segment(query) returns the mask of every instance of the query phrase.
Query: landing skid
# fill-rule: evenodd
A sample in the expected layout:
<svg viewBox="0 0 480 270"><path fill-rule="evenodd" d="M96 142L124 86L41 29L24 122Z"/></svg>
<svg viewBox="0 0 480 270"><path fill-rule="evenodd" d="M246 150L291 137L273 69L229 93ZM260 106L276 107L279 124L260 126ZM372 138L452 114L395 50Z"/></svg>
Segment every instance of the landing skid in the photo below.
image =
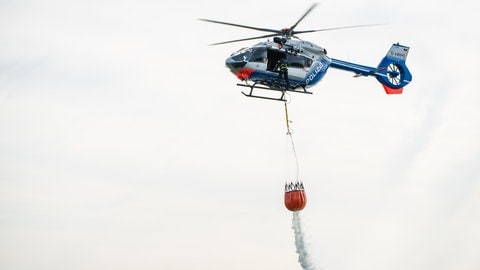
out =
<svg viewBox="0 0 480 270"><path fill-rule="evenodd" d="M248 97L249 97L272 100L281 101L286 101L285 96L286 92L293 92L307 94L311 94L313 93L308 91L302 86L303 90L299 90L288 88L290 89L281 88L277 87L257 86L255 81L255 83L251 85L246 83L244 84L237 84L237 86L246 87L250 88L249 94L242 91L242 94ZM281 92L281 96L279 97L278 98L264 95L257 95L253 94L254 89L268 90L273 91Z"/></svg>

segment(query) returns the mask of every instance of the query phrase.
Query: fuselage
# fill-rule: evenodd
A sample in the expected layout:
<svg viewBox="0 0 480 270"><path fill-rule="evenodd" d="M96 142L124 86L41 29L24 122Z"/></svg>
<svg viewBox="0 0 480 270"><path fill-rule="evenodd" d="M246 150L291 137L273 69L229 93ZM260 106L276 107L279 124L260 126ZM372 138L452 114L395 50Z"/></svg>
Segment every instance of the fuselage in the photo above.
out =
<svg viewBox="0 0 480 270"><path fill-rule="evenodd" d="M329 67L332 61L326 54L326 50L312 43L305 41L287 39L280 43L271 41L261 42L251 47L241 49L233 53L226 60L226 65L230 70L239 80L250 81L272 87L284 87L285 82L279 79L279 72L277 69L277 64L281 59L287 63L288 67L288 72L289 86L294 89L301 87L307 88L316 84L322 79Z"/></svg>

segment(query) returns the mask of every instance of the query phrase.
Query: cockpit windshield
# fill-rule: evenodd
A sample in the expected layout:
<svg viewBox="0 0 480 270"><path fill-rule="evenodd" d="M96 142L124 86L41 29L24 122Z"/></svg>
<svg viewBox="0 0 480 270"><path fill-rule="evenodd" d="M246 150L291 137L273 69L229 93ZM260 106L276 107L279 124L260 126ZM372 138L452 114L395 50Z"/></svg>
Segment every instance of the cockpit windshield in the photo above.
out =
<svg viewBox="0 0 480 270"><path fill-rule="evenodd" d="M236 52L231 55L232 59L233 59L236 61L247 61L249 60L251 56L253 51L252 48L243 48Z"/></svg>

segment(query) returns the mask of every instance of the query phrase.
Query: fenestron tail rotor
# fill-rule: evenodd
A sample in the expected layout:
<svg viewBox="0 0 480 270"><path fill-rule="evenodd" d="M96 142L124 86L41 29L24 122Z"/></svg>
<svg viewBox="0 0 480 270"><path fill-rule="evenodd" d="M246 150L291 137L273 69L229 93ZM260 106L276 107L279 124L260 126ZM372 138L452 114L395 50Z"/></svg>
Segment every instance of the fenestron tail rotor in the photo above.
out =
<svg viewBox="0 0 480 270"><path fill-rule="evenodd" d="M388 65L387 70L387 75L388 79L392 85L397 86L399 86L402 82L403 78L402 77L401 67L400 65L395 63L392 63Z"/></svg>

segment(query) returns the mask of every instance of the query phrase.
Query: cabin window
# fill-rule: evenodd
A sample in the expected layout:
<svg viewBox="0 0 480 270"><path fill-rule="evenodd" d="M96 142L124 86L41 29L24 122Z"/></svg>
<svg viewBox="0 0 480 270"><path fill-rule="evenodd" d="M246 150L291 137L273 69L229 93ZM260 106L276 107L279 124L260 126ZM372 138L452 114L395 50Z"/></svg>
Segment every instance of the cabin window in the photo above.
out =
<svg viewBox="0 0 480 270"><path fill-rule="evenodd" d="M287 57L285 52L274 50L267 50L267 55L268 61L267 66L267 70L271 71L275 71L275 69L279 60L281 59L285 59Z"/></svg>
<svg viewBox="0 0 480 270"><path fill-rule="evenodd" d="M282 51L274 50L267 50L267 55L268 61L267 66L267 70L271 71L275 71L275 67L276 67L279 60L280 59L286 59L287 65L291 68L307 69L311 67L313 60L305 56L301 55L288 54Z"/></svg>
<svg viewBox="0 0 480 270"><path fill-rule="evenodd" d="M288 54L287 57L287 62L289 66L289 67L296 68L308 68L312 65L313 61L310 59L304 56L298 55L294 55Z"/></svg>

